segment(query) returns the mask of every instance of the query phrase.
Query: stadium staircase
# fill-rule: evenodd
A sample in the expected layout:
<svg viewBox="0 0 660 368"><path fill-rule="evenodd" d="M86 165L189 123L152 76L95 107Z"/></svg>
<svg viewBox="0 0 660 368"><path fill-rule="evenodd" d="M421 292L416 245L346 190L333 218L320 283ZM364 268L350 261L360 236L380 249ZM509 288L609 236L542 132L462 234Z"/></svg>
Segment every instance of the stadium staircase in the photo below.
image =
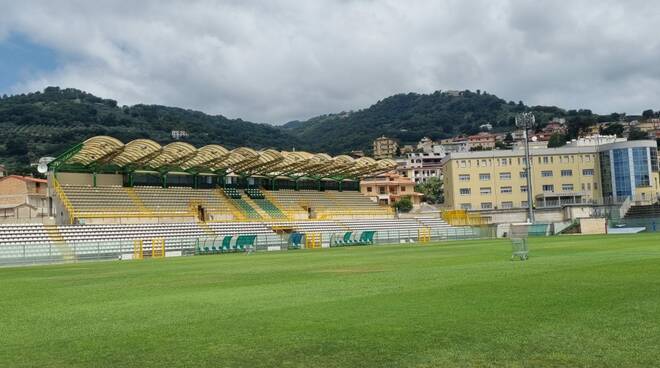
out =
<svg viewBox="0 0 660 368"><path fill-rule="evenodd" d="M244 218L248 220L260 220L263 218L258 211L247 202L243 199L238 189L232 188L225 188L221 191L225 196L234 206L238 211L242 212Z"/></svg>
<svg viewBox="0 0 660 368"><path fill-rule="evenodd" d="M257 206L263 210L269 218L274 219L286 219L287 217L284 212L271 201L265 195L262 191L256 188L249 188L244 190L244 192L249 199Z"/></svg>
<svg viewBox="0 0 660 368"><path fill-rule="evenodd" d="M59 230L58 226L54 225L44 225L43 228L50 241L50 243L56 246L62 258L65 262L74 260L75 256L72 250L68 245L65 239Z"/></svg>
<svg viewBox="0 0 660 368"><path fill-rule="evenodd" d="M128 187L124 187L125 190L128 196L133 202L133 203L142 213L143 214L148 215L152 215L153 214L151 210L145 206L145 205L141 199L136 192L134 188Z"/></svg>
<svg viewBox="0 0 660 368"><path fill-rule="evenodd" d="M206 222L202 221L198 221L197 224L204 232L206 235L210 236L214 236L219 235L213 231L213 230Z"/></svg>
<svg viewBox="0 0 660 368"><path fill-rule="evenodd" d="M656 203L651 205L633 205L630 207L625 215L624 220L630 219L647 218L660 218L660 203Z"/></svg>

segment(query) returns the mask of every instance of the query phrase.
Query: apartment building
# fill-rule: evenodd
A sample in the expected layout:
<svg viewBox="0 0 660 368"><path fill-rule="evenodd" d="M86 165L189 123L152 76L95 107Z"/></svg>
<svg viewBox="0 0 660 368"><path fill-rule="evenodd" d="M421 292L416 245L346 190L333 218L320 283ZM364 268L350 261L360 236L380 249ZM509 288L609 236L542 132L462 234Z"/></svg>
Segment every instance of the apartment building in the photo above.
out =
<svg viewBox="0 0 660 368"><path fill-rule="evenodd" d="M530 150L533 205L537 207L556 207L567 204L609 201L622 201L629 197L644 200L655 200L660 192L657 145L655 141L644 140L595 145L578 145L556 148ZM444 158L442 162L444 176L445 208L450 209L483 210L519 208L527 208L527 186L524 150L496 150L461 153L452 153Z"/></svg>
<svg viewBox="0 0 660 368"><path fill-rule="evenodd" d="M392 158L396 156L398 147L398 144L395 140L382 136L373 141L373 157L376 159L381 159Z"/></svg>
<svg viewBox="0 0 660 368"><path fill-rule="evenodd" d="M420 152L407 154L405 160L398 161L397 172L403 176L411 179L417 184L425 182L432 177L442 178L442 171L441 166L442 160L445 156L444 150L441 152Z"/></svg>

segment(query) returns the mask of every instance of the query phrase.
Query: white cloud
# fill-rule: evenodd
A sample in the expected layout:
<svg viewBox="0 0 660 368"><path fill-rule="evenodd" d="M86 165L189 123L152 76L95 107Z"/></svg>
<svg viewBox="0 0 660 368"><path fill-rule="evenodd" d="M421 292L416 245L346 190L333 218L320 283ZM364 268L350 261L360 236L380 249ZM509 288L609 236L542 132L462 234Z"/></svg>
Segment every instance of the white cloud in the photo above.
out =
<svg viewBox="0 0 660 368"><path fill-rule="evenodd" d="M104 97L115 98L122 104L151 103L180 106L260 122L279 123L325 113L365 107L384 97L399 92L430 92L437 89L479 89L531 104L554 104L568 108L589 108L602 113L617 111L637 113L646 108L659 109L660 41L657 36L660 6L651 2L523 1L330 1L211 1L177 2L143 1L84 2L76 1L40 2L0 0L0 36L10 31L24 34L37 43L55 50L61 56L60 66L50 73L30 76L14 87L15 92L37 90L49 85L80 88Z"/></svg>

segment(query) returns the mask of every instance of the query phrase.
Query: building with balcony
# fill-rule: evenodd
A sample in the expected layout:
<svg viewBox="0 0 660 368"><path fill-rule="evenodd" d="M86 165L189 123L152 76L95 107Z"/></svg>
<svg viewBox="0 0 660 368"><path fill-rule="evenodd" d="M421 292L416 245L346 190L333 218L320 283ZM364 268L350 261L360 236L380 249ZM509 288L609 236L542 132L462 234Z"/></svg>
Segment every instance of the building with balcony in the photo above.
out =
<svg viewBox="0 0 660 368"><path fill-rule="evenodd" d="M409 196L414 206L419 206L423 194L415 192L415 183L409 178L404 177L396 173L389 172L378 176L364 179L360 183L360 187L361 193L379 204L386 205L390 205L396 203L401 197Z"/></svg>
<svg viewBox="0 0 660 368"><path fill-rule="evenodd" d="M398 148L398 144L395 140L382 136L373 141L373 157L376 159L383 159L392 158L396 156Z"/></svg>

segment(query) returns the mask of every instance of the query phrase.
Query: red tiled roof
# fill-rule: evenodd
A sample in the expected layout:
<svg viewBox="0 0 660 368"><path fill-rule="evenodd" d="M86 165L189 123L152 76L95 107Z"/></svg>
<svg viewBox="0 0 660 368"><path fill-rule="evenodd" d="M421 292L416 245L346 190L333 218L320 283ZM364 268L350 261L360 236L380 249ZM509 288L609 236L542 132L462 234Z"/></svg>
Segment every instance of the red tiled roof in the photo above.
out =
<svg viewBox="0 0 660 368"><path fill-rule="evenodd" d="M47 183L47 181L48 180L31 177L16 175L9 175L0 179L1 180L8 178L14 178L28 182Z"/></svg>

